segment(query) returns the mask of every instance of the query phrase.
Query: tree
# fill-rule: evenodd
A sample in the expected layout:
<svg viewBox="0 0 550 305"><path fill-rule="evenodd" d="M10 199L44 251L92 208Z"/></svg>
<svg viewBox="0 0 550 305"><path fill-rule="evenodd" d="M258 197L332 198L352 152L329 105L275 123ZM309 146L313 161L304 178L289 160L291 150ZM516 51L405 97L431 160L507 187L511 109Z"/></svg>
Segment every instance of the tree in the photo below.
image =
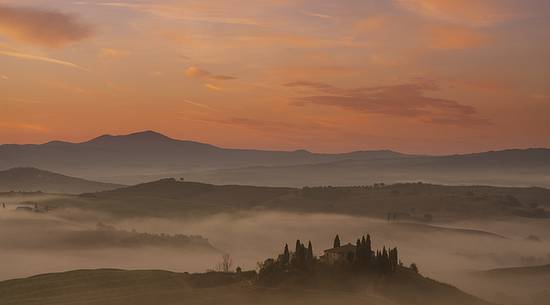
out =
<svg viewBox="0 0 550 305"><path fill-rule="evenodd" d="M339 248L341 246L340 241L339 235L337 234L334 240L333 248Z"/></svg>
<svg viewBox="0 0 550 305"><path fill-rule="evenodd" d="M314 257L313 253L313 249L311 241L310 240L308 244L307 255L307 259L308 261L312 261Z"/></svg>
<svg viewBox="0 0 550 305"><path fill-rule="evenodd" d="M217 264L216 269L217 271L222 272L231 272L231 270L233 266L233 261L230 255L228 254L223 254L222 256L222 260L221 262Z"/></svg>
<svg viewBox="0 0 550 305"><path fill-rule="evenodd" d="M300 268L304 267L305 264L307 251L305 247L301 242L302 241L298 240L296 242L295 251L294 255L292 259L292 265L295 267Z"/></svg>
<svg viewBox="0 0 550 305"><path fill-rule="evenodd" d="M355 260L360 264L363 257L363 245L360 239L357 239L356 244Z"/></svg>
<svg viewBox="0 0 550 305"><path fill-rule="evenodd" d="M290 260L290 255L288 247L288 244L285 244L285 246L282 258L282 263L284 264L288 264Z"/></svg>
<svg viewBox="0 0 550 305"><path fill-rule="evenodd" d="M367 263L371 263L370 262L372 259L372 245L371 238L370 234L367 234L367 237L365 243L365 251Z"/></svg>
<svg viewBox="0 0 550 305"><path fill-rule="evenodd" d="M410 269L416 273L420 273L419 272L418 266L414 263L413 262L410 266Z"/></svg>

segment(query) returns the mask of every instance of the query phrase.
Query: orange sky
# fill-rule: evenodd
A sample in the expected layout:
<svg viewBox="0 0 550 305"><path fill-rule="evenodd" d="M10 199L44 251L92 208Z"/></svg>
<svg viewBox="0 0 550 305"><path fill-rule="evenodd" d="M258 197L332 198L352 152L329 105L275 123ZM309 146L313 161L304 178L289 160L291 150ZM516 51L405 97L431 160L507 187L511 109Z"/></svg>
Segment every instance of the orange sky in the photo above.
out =
<svg viewBox="0 0 550 305"><path fill-rule="evenodd" d="M40 143L55 139L81 141L104 133L121 134L144 130L155 130L176 138L200 141L222 146L273 149L306 149L326 152L387 148L406 152L439 154L519 147L550 147L550 2L545 0L376 0L314 0L155 0L127 1L0 0L0 143Z"/></svg>

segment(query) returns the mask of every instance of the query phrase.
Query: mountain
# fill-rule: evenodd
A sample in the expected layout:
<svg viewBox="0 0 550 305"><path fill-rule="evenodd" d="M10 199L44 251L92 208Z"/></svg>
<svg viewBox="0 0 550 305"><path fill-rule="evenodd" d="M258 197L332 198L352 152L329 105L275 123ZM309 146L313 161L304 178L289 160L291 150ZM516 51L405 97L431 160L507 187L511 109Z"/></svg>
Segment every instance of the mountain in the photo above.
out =
<svg viewBox="0 0 550 305"><path fill-rule="evenodd" d="M223 169L186 173L182 174L188 179L210 183L226 183L280 186L298 186L331 185L335 186L356 185L364 185L382 182L389 183L395 183L417 181L439 184L470 184L505 186L529 186L550 187L550 149L527 149L523 150L510 150L462 155L438 156L414 156L402 155L396 158L364 159L346 160L334 162L285 166L269 166Z"/></svg>
<svg viewBox="0 0 550 305"><path fill-rule="evenodd" d="M388 150L363 151L335 154L314 153L305 150L287 151L274 151L243 149L228 149L198 142L177 140L153 131L146 131L120 136L104 135L82 143L55 141L39 145L22 145L6 144L0 146L0 170L15 167L34 167L99 181L133 184L169 177L181 177L208 183L280 186L329 185L361 185L383 182L389 183L419 181L450 184L480 184L514 186L531 186L550 187L550 149L540 149L510 150L461 155L437 156L408 155Z"/></svg>
<svg viewBox="0 0 550 305"><path fill-rule="evenodd" d="M88 192L97 192L122 187L122 185L113 184L90 181L82 179L67 176L34 168L13 168L4 171L0 171L0 192L20 191L27 192L33 192L40 191L48 193L55 193L76 194Z"/></svg>
<svg viewBox="0 0 550 305"><path fill-rule="evenodd" d="M212 273L198 274L178 273L156 270L141 270L131 271L111 269L99 269L97 270L79 270L60 273L46 274L26 278L0 282L0 303L8 305L63 305L76 304L101 305L105 304L118 305L134 304L139 305L163 304L168 305L216 304L241 305L264 304L268 305L283 304L295 305L302 304L332 305L334 304L367 305L490 305L488 303L462 292L456 288L428 279L416 274L398 275L395 279L379 280L375 288L368 291L350 291L334 289L291 289L262 287L253 283L254 272L233 273Z"/></svg>
<svg viewBox="0 0 550 305"><path fill-rule="evenodd" d="M176 140L152 131L146 131L120 136L104 135L83 143L74 143L55 141L39 145L19 145L9 144L0 146L0 169L21 166L31 166L82 177L93 178L101 177L105 180L123 180L132 182L141 182L149 180L156 175L159 178L171 174L192 170L226 168L260 165L284 165L327 162L350 159L374 159L400 157L400 154L389 151L356 152L348 154L317 154L302 150L296 151L269 151L238 149L227 149L197 142Z"/></svg>

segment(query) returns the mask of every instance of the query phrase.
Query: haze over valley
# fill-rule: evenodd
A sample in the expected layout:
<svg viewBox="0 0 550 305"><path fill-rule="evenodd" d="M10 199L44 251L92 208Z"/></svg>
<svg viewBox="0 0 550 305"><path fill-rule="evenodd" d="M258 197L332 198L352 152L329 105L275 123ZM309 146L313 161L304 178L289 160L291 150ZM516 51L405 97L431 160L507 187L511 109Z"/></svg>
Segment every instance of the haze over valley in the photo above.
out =
<svg viewBox="0 0 550 305"><path fill-rule="evenodd" d="M0 0L0 305L550 305L550 284L550 0L110 0L62 1L58 0Z"/></svg>

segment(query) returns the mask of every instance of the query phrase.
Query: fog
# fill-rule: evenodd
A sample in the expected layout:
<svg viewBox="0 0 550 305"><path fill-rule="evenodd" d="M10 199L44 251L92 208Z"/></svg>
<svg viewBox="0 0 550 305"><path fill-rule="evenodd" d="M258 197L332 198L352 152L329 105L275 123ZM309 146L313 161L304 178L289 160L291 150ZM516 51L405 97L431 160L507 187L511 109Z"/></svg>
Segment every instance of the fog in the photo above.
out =
<svg viewBox="0 0 550 305"><path fill-rule="evenodd" d="M550 263L550 238L547 221L539 220L506 221L449 223L432 226L421 224L391 223L377 219L329 214L308 214L265 212L245 212L190 219L161 219L157 218L115 219L110 216L73 209L64 209L47 213L37 213L14 211L17 201L10 201L6 209L0 209L0 280L68 270L97 268L148 269L161 269L184 272L201 272L214 268L222 253L230 254L236 266L246 269L255 269L258 262L281 253L286 242L292 248L296 240L312 241L316 255L321 255L323 250L331 247L334 236L338 233L343 243L354 243L357 238L368 233L372 235L374 248L398 246L401 260L407 265L415 261L422 274L478 294L484 291L478 286L471 286L471 272L496 268ZM137 247L114 246L93 240L90 245L74 242L74 234L96 230L99 221L121 230L152 233L202 235L219 251L166 246L154 246L144 245ZM466 228L486 231L461 231L454 228ZM497 295L499 291L493 291L483 296ZM537 240L525 238L536 235Z"/></svg>

